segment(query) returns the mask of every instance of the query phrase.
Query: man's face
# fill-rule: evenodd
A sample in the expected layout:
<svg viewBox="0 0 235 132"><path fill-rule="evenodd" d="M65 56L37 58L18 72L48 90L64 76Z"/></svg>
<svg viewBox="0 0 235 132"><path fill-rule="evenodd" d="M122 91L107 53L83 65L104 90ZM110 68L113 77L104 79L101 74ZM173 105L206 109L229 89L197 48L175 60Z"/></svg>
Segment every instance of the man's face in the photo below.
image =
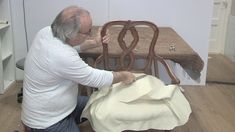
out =
<svg viewBox="0 0 235 132"><path fill-rule="evenodd" d="M69 43L71 46L75 46L81 44L85 41L87 37L91 35L92 21L90 16L81 16L80 20L81 24L80 30L75 38L71 39Z"/></svg>

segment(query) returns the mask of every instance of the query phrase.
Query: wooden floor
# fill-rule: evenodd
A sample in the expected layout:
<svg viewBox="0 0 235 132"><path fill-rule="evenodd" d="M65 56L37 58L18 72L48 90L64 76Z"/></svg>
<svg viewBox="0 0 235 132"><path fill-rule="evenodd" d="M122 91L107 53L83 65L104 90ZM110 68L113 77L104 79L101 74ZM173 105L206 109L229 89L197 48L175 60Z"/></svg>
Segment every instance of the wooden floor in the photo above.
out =
<svg viewBox="0 0 235 132"><path fill-rule="evenodd" d="M215 54L211 54L210 56L209 54L208 63L207 80L207 82L226 83L229 84L235 84L235 63L234 63L224 56L222 55Z"/></svg>
<svg viewBox="0 0 235 132"><path fill-rule="evenodd" d="M10 88L2 95L0 95L0 132L14 132L14 130L16 130L20 131L21 127L22 128L20 119L21 105L17 103L17 95L16 97L18 90L19 92L20 86L23 84L19 84Z"/></svg>
<svg viewBox="0 0 235 132"><path fill-rule="evenodd" d="M209 83L204 86L182 86L185 90L184 94L189 101L191 105L193 111L188 122L183 126L178 127L173 130L173 132L235 132L235 85ZM17 84L17 85L9 89L4 95L0 95L0 132L14 132L15 130L22 131L21 128L22 128L20 120L20 110L21 112L20 104L17 103L16 99L16 95L20 88L22 84ZM82 132L91 132L90 126L85 124L81 126ZM148 132L153 132L153 129ZM230 76L235 76L234 74Z"/></svg>

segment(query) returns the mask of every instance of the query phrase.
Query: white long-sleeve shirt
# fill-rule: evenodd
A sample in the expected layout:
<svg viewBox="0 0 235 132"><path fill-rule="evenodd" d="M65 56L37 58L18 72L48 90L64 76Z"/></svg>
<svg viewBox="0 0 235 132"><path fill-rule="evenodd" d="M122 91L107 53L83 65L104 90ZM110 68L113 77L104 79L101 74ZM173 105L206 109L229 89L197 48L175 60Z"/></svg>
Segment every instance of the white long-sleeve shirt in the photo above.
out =
<svg viewBox="0 0 235 132"><path fill-rule="evenodd" d="M48 127L56 123L61 120L67 116L73 111L76 106L77 102L78 90L77 86L78 83L94 87L99 87L108 86L112 84L113 78L113 74L109 71L95 69L87 65L80 57L76 50L72 47L67 44L62 43L59 39L55 38L52 33L51 28L48 26L39 31L35 37L35 38L28 54L27 55L25 63L23 91L23 96L22 111L21 118L24 124L32 128L43 129Z"/></svg>

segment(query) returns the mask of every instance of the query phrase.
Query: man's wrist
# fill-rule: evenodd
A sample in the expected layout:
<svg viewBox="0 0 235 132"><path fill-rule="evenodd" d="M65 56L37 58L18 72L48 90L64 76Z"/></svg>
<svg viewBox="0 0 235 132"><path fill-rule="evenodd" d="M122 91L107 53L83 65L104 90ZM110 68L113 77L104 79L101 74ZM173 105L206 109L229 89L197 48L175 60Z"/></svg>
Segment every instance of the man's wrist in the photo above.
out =
<svg viewBox="0 0 235 132"><path fill-rule="evenodd" d="M124 77L123 79L122 74L121 72L112 72L113 74L113 84L116 83L123 81Z"/></svg>

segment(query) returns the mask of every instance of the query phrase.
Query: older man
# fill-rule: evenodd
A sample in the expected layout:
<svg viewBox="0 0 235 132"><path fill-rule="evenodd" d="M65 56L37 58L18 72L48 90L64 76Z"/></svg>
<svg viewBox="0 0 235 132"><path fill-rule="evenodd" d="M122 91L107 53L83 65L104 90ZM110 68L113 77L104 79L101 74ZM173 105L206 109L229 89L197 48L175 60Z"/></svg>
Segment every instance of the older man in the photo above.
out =
<svg viewBox="0 0 235 132"><path fill-rule="evenodd" d="M82 96L78 96L78 92L77 85L78 83L89 86L96 87L110 86L111 84L119 82L127 83L132 83L135 78L133 74L127 71L117 72L108 71L95 69L87 65L80 57L76 49L72 46L80 45L80 50L84 50L95 47L100 46L101 41L108 42L110 37L106 36L101 39L99 35L92 40L86 40L91 31L92 21L88 11L79 7L74 6L70 6L61 11L55 19L51 26L46 27L40 30L36 35L25 62L25 74L23 90L23 98L21 119L26 128L26 130L35 132L39 131L56 132L79 132L79 128L77 126L81 113L85 106L88 99L88 97Z"/></svg>

